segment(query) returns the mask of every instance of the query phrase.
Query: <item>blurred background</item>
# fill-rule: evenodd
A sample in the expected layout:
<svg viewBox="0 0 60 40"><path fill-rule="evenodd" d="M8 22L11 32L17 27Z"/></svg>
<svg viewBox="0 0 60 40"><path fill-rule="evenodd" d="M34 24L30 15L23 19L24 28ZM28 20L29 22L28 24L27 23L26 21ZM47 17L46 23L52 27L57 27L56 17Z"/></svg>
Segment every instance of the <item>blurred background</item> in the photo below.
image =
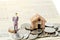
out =
<svg viewBox="0 0 60 40"><path fill-rule="evenodd" d="M59 23L60 24L59 20L60 21L59 17L60 19L60 0L0 0L0 36L3 36L8 34L8 29L9 27L13 27L12 17L14 16L17 11L19 18L19 26L20 28L21 24L26 23L30 23L30 18L37 13L44 17L47 21L47 22L52 23Z"/></svg>

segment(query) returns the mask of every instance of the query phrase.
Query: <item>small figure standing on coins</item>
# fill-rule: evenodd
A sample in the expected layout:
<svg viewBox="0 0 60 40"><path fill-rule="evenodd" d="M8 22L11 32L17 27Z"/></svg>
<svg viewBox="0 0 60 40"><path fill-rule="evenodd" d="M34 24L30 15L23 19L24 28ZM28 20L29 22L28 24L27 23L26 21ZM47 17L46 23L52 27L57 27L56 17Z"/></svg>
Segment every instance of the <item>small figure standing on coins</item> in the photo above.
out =
<svg viewBox="0 0 60 40"><path fill-rule="evenodd" d="M18 27L18 22L19 16L18 18L18 13L15 13L15 15L12 19L14 24L14 29L15 33L17 33Z"/></svg>
<svg viewBox="0 0 60 40"><path fill-rule="evenodd" d="M43 32L45 28L45 26L46 20L41 16L38 14L34 15L31 19L31 30L37 29L38 27L38 29L41 28ZM39 28L39 26L40 26L40 27Z"/></svg>

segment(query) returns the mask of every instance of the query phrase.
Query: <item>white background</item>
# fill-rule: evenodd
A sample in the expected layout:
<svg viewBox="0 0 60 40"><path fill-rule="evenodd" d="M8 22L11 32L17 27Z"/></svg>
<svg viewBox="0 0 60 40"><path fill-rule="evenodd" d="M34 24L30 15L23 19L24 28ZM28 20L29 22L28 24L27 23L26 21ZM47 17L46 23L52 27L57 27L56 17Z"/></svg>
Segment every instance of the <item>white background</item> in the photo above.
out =
<svg viewBox="0 0 60 40"><path fill-rule="evenodd" d="M59 14L60 14L60 0L53 0L54 3L57 9ZM8 0L0 0L1 1L10 1Z"/></svg>
<svg viewBox="0 0 60 40"><path fill-rule="evenodd" d="M60 14L60 0L53 0L54 3L56 7L59 14Z"/></svg>

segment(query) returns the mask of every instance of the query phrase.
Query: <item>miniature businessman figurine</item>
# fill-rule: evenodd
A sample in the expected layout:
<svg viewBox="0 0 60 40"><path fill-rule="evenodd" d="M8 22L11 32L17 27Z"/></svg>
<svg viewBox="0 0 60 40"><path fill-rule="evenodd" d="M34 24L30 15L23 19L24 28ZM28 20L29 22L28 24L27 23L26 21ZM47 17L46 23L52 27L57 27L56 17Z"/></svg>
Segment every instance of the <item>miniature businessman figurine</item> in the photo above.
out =
<svg viewBox="0 0 60 40"><path fill-rule="evenodd" d="M18 27L18 14L17 12L13 18L14 28L15 33L17 33Z"/></svg>
<svg viewBox="0 0 60 40"><path fill-rule="evenodd" d="M34 15L31 19L31 30L33 30L39 28L38 26L39 26L39 22L41 26L40 27L42 30L43 32L45 28L45 26L46 20L41 16L38 14Z"/></svg>

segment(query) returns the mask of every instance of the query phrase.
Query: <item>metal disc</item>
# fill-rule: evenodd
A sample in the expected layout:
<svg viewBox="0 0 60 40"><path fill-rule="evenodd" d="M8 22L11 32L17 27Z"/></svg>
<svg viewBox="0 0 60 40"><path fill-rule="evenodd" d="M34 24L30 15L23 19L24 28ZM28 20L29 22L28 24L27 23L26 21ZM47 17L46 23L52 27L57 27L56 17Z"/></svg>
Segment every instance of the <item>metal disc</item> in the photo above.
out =
<svg viewBox="0 0 60 40"><path fill-rule="evenodd" d="M54 28L47 27L46 26L44 31L48 33L52 33L56 31L55 30Z"/></svg>
<svg viewBox="0 0 60 40"><path fill-rule="evenodd" d="M20 39L23 40L28 40L26 39Z"/></svg>
<svg viewBox="0 0 60 40"><path fill-rule="evenodd" d="M58 36L58 31L56 31L55 34L55 36Z"/></svg>
<svg viewBox="0 0 60 40"><path fill-rule="evenodd" d="M24 38L23 39L29 38L27 37L30 35L30 31L28 31L24 34Z"/></svg>
<svg viewBox="0 0 60 40"><path fill-rule="evenodd" d="M60 27L59 26L57 31L60 31Z"/></svg>
<svg viewBox="0 0 60 40"><path fill-rule="evenodd" d="M56 23L54 23L54 27L56 28L60 26L60 24Z"/></svg>
<svg viewBox="0 0 60 40"><path fill-rule="evenodd" d="M42 34L38 35L38 38L42 38L45 37L45 35L42 35ZM46 36L48 36L46 35Z"/></svg>
<svg viewBox="0 0 60 40"><path fill-rule="evenodd" d="M14 39L19 40L17 39L22 39L24 37L20 35L19 36L18 38L17 34L13 34L12 37Z"/></svg>
<svg viewBox="0 0 60 40"><path fill-rule="evenodd" d="M29 36L30 32L31 31L24 29L22 29L18 31L19 35L23 36L23 39L25 39Z"/></svg>
<svg viewBox="0 0 60 40"><path fill-rule="evenodd" d="M41 33L43 31L40 29L35 30L31 31L32 32L30 33L35 35Z"/></svg>
<svg viewBox="0 0 60 40"><path fill-rule="evenodd" d="M54 25L51 23L46 23L45 25L49 27L53 27Z"/></svg>
<svg viewBox="0 0 60 40"><path fill-rule="evenodd" d="M30 34L28 39L31 40L29 39L34 39L38 37L38 35L34 35Z"/></svg>
<svg viewBox="0 0 60 40"><path fill-rule="evenodd" d="M60 32L58 32L58 36L60 36Z"/></svg>
<svg viewBox="0 0 60 40"><path fill-rule="evenodd" d="M30 29L30 25L31 26L29 23L25 23L21 25L21 29L26 29L24 28L29 29Z"/></svg>

